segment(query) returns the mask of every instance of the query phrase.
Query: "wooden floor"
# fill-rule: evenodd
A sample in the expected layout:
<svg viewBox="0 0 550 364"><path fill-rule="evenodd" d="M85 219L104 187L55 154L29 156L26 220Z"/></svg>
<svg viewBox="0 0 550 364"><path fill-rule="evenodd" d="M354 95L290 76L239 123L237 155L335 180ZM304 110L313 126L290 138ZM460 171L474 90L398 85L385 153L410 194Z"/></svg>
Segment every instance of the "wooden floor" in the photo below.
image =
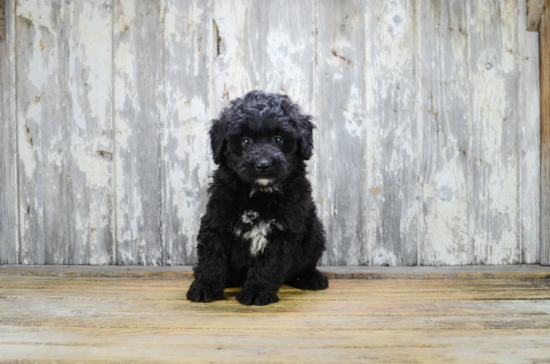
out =
<svg viewBox="0 0 550 364"><path fill-rule="evenodd" d="M550 279L453 279L331 280L329 289L321 292L301 291L284 286L280 291L280 302L266 307L245 307L235 301L236 289L226 290L227 300L206 304L191 303L184 298L190 279L158 279L119 277L81 278L2 275L0 279L0 362L89 362L158 363L165 362L328 363L550 363Z"/></svg>

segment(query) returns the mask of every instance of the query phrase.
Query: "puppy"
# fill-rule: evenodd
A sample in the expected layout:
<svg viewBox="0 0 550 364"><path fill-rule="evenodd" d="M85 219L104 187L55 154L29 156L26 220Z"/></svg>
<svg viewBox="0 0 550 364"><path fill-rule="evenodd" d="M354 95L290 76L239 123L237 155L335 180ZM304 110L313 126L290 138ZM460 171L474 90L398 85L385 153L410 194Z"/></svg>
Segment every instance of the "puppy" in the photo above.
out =
<svg viewBox="0 0 550 364"><path fill-rule="evenodd" d="M221 113L219 119L214 120L210 130L211 146L214 162L219 165L213 176L213 181L209 188L209 200L206 213L201 220L197 246L198 262L193 269L195 279L187 293L187 299L196 302L207 302L224 299L224 287L243 287L235 298L244 305L264 305L279 301L276 293L281 285L285 283L296 288L318 290L328 288L328 279L315 268L325 248L325 230L316 213L316 208L312 200L310 183L306 177L305 161L311 158L313 151L313 126L311 116L302 114L298 106L285 95L270 94L259 91L251 91L242 98L234 99Z"/></svg>

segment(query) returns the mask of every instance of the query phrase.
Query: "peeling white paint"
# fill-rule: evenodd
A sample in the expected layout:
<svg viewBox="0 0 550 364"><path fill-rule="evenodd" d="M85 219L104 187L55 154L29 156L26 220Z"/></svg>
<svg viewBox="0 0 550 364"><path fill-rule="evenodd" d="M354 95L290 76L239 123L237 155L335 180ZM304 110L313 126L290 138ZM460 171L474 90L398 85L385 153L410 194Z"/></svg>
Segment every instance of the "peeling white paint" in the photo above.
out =
<svg viewBox="0 0 550 364"><path fill-rule="evenodd" d="M105 122L105 113L109 104L109 97L111 90L111 41L110 22L105 20L105 14L95 10L90 2L84 2L82 16L79 17L79 25L78 30L82 37L86 36L86 41L75 44L72 47L80 47L82 53L78 60L89 67L83 69L80 75L76 74L72 77L81 77L86 81L85 85L90 88L86 92L89 103L91 117L100 118L103 123Z"/></svg>
<svg viewBox="0 0 550 364"><path fill-rule="evenodd" d="M127 31L131 27L135 26L135 9L136 7L135 0L125 0L121 2L121 7L120 16L118 20L118 31L123 32Z"/></svg>
<svg viewBox="0 0 550 364"><path fill-rule="evenodd" d="M50 228L36 223L48 220L48 192L67 193L57 181L65 167L73 180L74 217L77 262L102 265L110 262L101 240L112 223L117 224L116 239L128 243L116 259L127 264L191 263L195 240L205 206L207 181L214 167L209 155L208 120L232 99L254 88L287 94L317 117L318 129L315 159L310 163L320 214L329 232L329 256L346 264L402 264L411 258L402 256L418 245L421 264L515 263L523 259L529 264L537 261L539 188L540 158L538 86L537 36L524 32L524 2L495 3L467 1L464 14L448 17L453 26L434 25L427 21L435 3L424 0L416 3L408 0L375 1L366 10L348 11L355 4L294 3L301 10L294 13L278 12L278 3L230 2L215 0L211 7L196 0L183 4L170 0L162 4L158 13L142 12L140 2L125 0L120 3L83 1L59 4L59 17L74 27L59 32L56 4L37 0L18 1L17 21L28 23L28 49L19 46L20 57L18 121L19 177L25 188L20 196L21 240L26 243ZM138 27L141 18L158 16L163 28L161 69L156 101L139 99L144 66L136 61L143 34L159 34ZM143 192L136 184L145 176L136 164L135 140L146 140L136 126L144 117L163 126L157 135L147 136L152 144L161 138L158 178L162 191ZM164 250L148 248L155 238L140 235L146 219L146 202L162 194ZM23 244L20 251L24 263L35 263L44 258L44 252ZM67 132L52 129L51 115L67 117ZM442 2L443 14L464 9L450 2ZM213 18L220 33L220 55L213 37ZM269 15L269 22L256 22L259 10ZM114 34L111 34L110 11L115 5ZM66 41L67 61L57 53ZM63 260L61 250L55 250L50 259ZM112 211L112 194L116 194L116 215ZM434 39L424 37L436 27ZM457 124L468 130L465 138ZM426 43L425 53L415 54ZM59 75L67 69L67 81ZM113 132L117 145L110 145ZM110 130L114 116L116 129ZM328 144L340 146L333 151Z"/></svg>
<svg viewBox="0 0 550 364"><path fill-rule="evenodd" d="M527 31L523 25L526 24L526 3L520 0L518 9L519 47L518 53L520 73L520 81L518 93L520 100L521 146L520 150L521 166L520 184L521 234L522 263L530 264L538 262L541 245L540 226L541 222L540 211L541 191L539 178L533 177L540 175L540 107L539 40L538 33Z"/></svg>
<svg viewBox="0 0 550 364"><path fill-rule="evenodd" d="M362 99L363 95L360 94L357 85L351 85L350 89L350 93L348 99L348 103L345 108L344 114L345 120L345 126L348 132L354 137L362 137L365 124L365 115L362 109Z"/></svg>
<svg viewBox="0 0 550 364"><path fill-rule="evenodd" d="M19 1L16 7L16 15L24 18L29 20L33 25L36 30L41 26L47 29L51 32L55 30L51 27L52 10L51 1L41 0L27 0L25 1Z"/></svg>
<svg viewBox="0 0 550 364"><path fill-rule="evenodd" d="M29 135L27 134L26 127L20 124L18 135L19 135L18 141L19 145L19 158L22 163L23 168L22 168L26 175L29 180L33 179L36 169L36 159L41 157L39 154L35 154L34 150L34 146L30 142Z"/></svg>

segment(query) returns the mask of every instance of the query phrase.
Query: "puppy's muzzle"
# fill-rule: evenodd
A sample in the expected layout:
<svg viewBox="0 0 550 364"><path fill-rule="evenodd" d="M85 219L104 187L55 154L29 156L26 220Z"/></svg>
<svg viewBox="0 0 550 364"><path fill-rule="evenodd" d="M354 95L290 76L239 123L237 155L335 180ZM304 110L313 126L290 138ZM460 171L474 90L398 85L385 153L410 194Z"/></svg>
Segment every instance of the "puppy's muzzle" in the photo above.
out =
<svg viewBox="0 0 550 364"><path fill-rule="evenodd" d="M255 164L256 171L257 170L261 172L265 172L268 171L272 164L271 162L264 158Z"/></svg>

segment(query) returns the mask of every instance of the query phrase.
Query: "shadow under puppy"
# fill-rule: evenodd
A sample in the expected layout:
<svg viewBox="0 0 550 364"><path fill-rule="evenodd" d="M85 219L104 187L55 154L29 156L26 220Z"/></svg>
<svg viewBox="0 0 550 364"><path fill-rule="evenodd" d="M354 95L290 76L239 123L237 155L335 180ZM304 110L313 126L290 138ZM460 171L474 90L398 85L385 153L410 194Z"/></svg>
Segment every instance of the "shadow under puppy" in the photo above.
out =
<svg viewBox="0 0 550 364"><path fill-rule="evenodd" d="M224 299L224 287L243 287L235 299L246 305L264 305L279 301L276 293L283 282L296 288L317 290L328 288L328 279L315 268L325 248L325 231L316 214L316 208L312 200L310 183L306 177L305 161L311 157L313 152L313 126L311 116L302 114L299 107L284 95L270 94L259 91L251 91L242 98L234 99L221 113L219 119L214 120L210 131L211 145L214 162L219 165L213 176L213 181L209 188L209 200L206 213L202 218L198 239L198 262L194 268L195 279L187 293L187 299L197 302L207 302Z"/></svg>

